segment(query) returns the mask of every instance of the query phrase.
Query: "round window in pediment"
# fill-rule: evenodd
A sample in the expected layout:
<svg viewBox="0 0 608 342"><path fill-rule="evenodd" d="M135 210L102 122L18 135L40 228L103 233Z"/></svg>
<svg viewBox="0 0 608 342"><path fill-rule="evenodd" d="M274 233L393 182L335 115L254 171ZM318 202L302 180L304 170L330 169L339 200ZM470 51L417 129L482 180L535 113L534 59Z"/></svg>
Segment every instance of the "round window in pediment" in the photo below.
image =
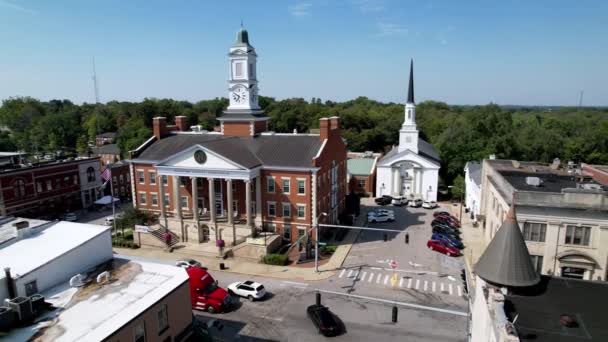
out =
<svg viewBox="0 0 608 342"><path fill-rule="evenodd" d="M197 150L196 152L195 150L194 157L195 161L200 164L204 164L205 163L207 159L207 155L206 154L203 150Z"/></svg>

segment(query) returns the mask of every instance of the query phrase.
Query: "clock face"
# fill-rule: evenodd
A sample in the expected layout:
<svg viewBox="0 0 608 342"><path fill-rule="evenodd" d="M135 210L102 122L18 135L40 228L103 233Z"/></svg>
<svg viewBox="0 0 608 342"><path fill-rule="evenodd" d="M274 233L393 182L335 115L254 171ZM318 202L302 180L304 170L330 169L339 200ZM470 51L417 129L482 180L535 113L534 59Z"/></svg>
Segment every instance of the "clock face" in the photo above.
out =
<svg viewBox="0 0 608 342"><path fill-rule="evenodd" d="M197 150L196 152L195 150L194 157L195 161L200 164L204 164L206 161L207 157L205 152L201 150Z"/></svg>
<svg viewBox="0 0 608 342"><path fill-rule="evenodd" d="M243 87L238 87L232 91L232 98L235 103L239 103L240 104L245 103L247 96L247 92L245 88Z"/></svg>

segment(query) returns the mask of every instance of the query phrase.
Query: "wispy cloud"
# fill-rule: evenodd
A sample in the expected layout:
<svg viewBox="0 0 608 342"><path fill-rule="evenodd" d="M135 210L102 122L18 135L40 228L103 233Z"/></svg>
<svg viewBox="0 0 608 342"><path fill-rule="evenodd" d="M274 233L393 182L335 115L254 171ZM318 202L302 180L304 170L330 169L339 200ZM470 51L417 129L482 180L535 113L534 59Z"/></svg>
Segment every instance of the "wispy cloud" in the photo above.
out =
<svg viewBox="0 0 608 342"><path fill-rule="evenodd" d="M29 9L13 1L9 0L0 0L0 7L8 8L13 10L16 11L32 15L34 15L38 13L37 11Z"/></svg>
<svg viewBox="0 0 608 342"><path fill-rule="evenodd" d="M387 22L382 21L377 23L377 27L378 31L377 36L383 36L400 35L404 35L409 33L408 29L398 24Z"/></svg>
<svg viewBox="0 0 608 342"><path fill-rule="evenodd" d="M382 0L354 0L353 3L360 11L364 13L379 12L384 10L385 8L384 1Z"/></svg>
<svg viewBox="0 0 608 342"><path fill-rule="evenodd" d="M310 14L310 10L313 4L305 2L301 2L296 4L295 4L288 7L288 9L291 15L296 16L305 16Z"/></svg>

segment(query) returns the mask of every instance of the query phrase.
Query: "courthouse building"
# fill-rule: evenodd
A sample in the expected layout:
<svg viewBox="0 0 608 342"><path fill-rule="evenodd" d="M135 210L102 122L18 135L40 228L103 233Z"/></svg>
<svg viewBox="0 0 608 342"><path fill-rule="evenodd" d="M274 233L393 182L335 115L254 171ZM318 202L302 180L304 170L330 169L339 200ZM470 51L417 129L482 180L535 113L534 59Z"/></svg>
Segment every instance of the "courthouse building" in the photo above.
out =
<svg viewBox="0 0 608 342"><path fill-rule="evenodd" d="M229 241L245 238L261 228L281 234L285 240L294 241L309 230L321 216L324 222L336 222L343 209L346 192L346 147L341 137L338 117L320 119L320 134L276 133L267 131L269 118L258 105L258 85L255 49L250 45L247 30L241 29L238 33L236 42L228 51L230 74L228 84L230 105L220 118L221 132L202 131L195 126L190 127L183 116L175 117L175 125L168 125L164 117L153 118L153 136L132 153L131 169L134 205L140 209L157 213L160 217L161 225L165 225L183 241L204 242L221 230L223 239Z"/></svg>

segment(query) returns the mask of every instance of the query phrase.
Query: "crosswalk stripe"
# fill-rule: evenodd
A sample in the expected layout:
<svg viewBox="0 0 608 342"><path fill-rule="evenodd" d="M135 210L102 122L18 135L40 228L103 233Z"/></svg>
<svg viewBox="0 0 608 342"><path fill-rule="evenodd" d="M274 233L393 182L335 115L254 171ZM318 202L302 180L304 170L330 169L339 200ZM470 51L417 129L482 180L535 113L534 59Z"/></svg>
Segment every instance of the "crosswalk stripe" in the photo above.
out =
<svg viewBox="0 0 608 342"><path fill-rule="evenodd" d="M361 271L359 270L357 270L354 276L354 279L357 279L358 278Z"/></svg>
<svg viewBox="0 0 608 342"><path fill-rule="evenodd" d="M341 274L340 272L339 278L342 278L346 270L347 269L342 269Z"/></svg>
<svg viewBox="0 0 608 342"><path fill-rule="evenodd" d="M436 290L436 284L434 280L432 283L432 292L435 292Z"/></svg>
<svg viewBox="0 0 608 342"><path fill-rule="evenodd" d="M453 292L452 288L452 284L450 282L448 285L449 291L449 293L451 296Z"/></svg>
<svg viewBox="0 0 608 342"><path fill-rule="evenodd" d="M441 283L440 291L443 292L444 290L444 285L445 284Z"/></svg>
<svg viewBox="0 0 608 342"><path fill-rule="evenodd" d="M365 280L365 278L367 274L368 273L364 272L363 271L362 276L360 279L363 283Z"/></svg>
<svg viewBox="0 0 608 342"><path fill-rule="evenodd" d="M425 292L426 290L427 292L427 280L425 280L424 283L424 288L423 286Z"/></svg>
<svg viewBox="0 0 608 342"><path fill-rule="evenodd" d="M351 278L351 276L353 272L354 271L350 270L347 276L347 278Z"/></svg>
<svg viewBox="0 0 608 342"><path fill-rule="evenodd" d="M415 288L417 291L419 288L419 281L420 283L419 279L416 279L416 283Z"/></svg>
<svg viewBox="0 0 608 342"><path fill-rule="evenodd" d="M407 287L410 288L411 288L412 278L410 278L408 279L408 283Z"/></svg>
<svg viewBox="0 0 608 342"><path fill-rule="evenodd" d="M370 276L368 282L370 283L372 282L374 277L374 273L372 272L370 272Z"/></svg>
<svg viewBox="0 0 608 342"><path fill-rule="evenodd" d="M462 296L462 290L461 286L457 286L458 294L458 296Z"/></svg>
<svg viewBox="0 0 608 342"><path fill-rule="evenodd" d="M382 274L378 274L378 276L376 282L378 285L380 282Z"/></svg>
<svg viewBox="0 0 608 342"><path fill-rule="evenodd" d="M384 281L384 285L386 285L388 281L389 277L390 276L386 275Z"/></svg>
<svg viewBox="0 0 608 342"><path fill-rule="evenodd" d="M402 277L399 282L399 287L402 287L403 283L403 277Z"/></svg>

